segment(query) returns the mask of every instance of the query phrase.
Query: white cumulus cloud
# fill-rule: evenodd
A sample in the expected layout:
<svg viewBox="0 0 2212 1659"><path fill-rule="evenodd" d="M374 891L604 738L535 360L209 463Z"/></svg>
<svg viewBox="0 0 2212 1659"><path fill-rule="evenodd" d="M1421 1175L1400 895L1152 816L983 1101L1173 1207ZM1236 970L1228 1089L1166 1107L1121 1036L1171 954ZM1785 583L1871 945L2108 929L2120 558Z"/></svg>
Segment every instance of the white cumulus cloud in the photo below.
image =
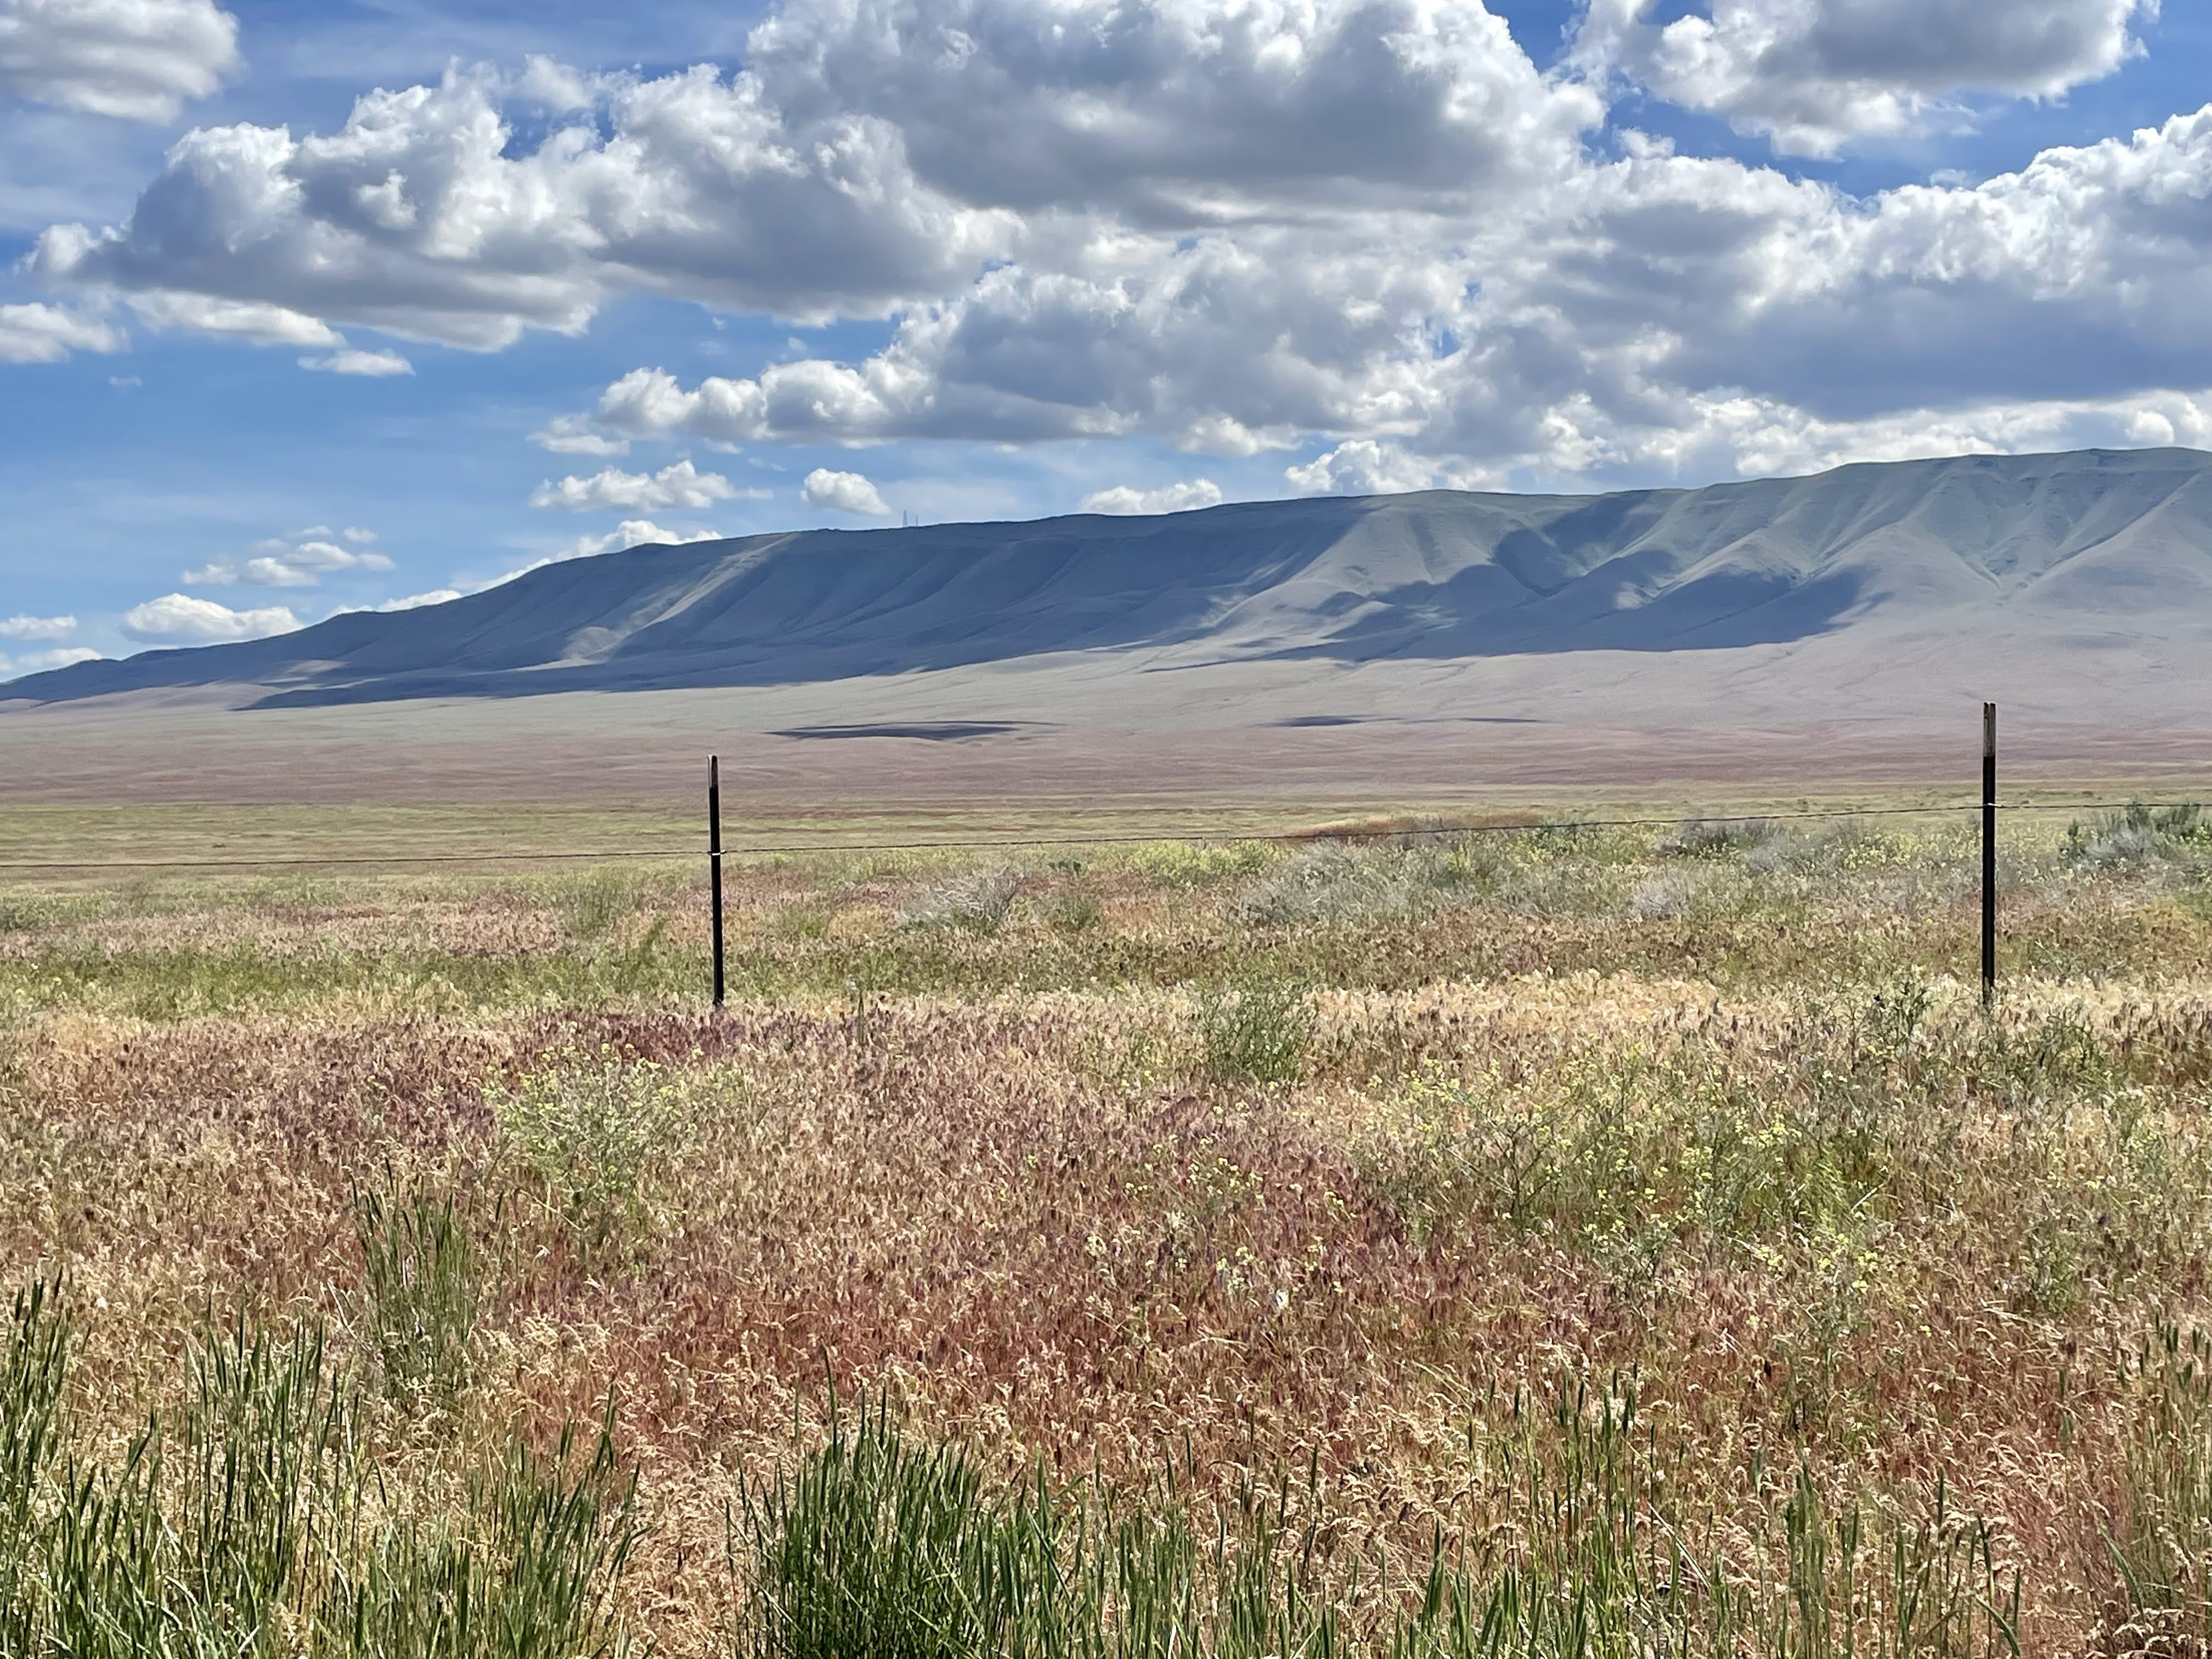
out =
<svg viewBox="0 0 2212 1659"><path fill-rule="evenodd" d="M143 642L185 645L252 639L296 630L302 623L287 606L235 610L216 602L173 592L134 607L122 618L122 631L131 639Z"/></svg>
<svg viewBox="0 0 2212 1659"><path fill-rule="evenodd" d="M80 662L100 659L101 653L85 647L62 647L13 657L0 653L0 681L72 665Z"/></svg>
<svg viewBox="0 0 2212 1659"><path fill-rule="evenodd" d="M484 349L531 327L578 331L612 295L639 289L799 318L886 314L921 295L948 293L1032 243L1083 242L1082 228L1041 225L1037 216L1095 211L1148 225L1203 226L1442 198L1467 205L1538 187L1577 166L1581 135L1604 114L1598 95L1571 80L1540 75L1484 6L1411 0L1074 0L1048 9L1017 0L789 0L753 30L738 74L704 65L659 77L586 76L538 63L520 77L459 69L438 83L368 93L335 134L241 125L188 132L124 224L55 227L41 240L34 264L47 276L143 293L190 293ZM540 120L549 99L556 115L541 137L518 140L517 115Z"/></svg>
<svg viewBox="0 0 2212 1659"><path fill-rule="evenodd" d="M180 580L191 586L315 586L324 575L348 571L386 572L394 568L392 560L382 554L356 550L331 541L310 538L295 542L275 540L258 544L251 556L214 561L206 566L181 573ZM349 538L368 533L348 532ZM312 538L317 532L302 532Z"/></svg>
<svg viewBox="0 0 2212 1659"><path fill-rule="evenodd" d="M1348 441L1306 464L1285 468L1285 479L1297 493L1355 495L1399 493L1429 489L1435 482L1435 470L1430 464L1391 445L1363 439Z"/></svg>
<svg viewBox="0 0 2212 1659"><path fill-rule="evenodd" d="M313 315L266 301L233 298L177 290L155 290L131 294L128 303L143 321L155 328L185 330L240 339L259 345L300 347L343 347L343 336Z"/></svg>
<svg viewBox="0 0 2212 1659"><path fill-rule="evenodd" d="M1579 28L1575 56L1587 67L1620 71L1672 104L1724 115L1740 130L1769 135L1779 150L1826 156L1856 138L1896 137L1964 113L1956 100L1970 94L2047 99L2113 72L2135 47L2130 27L2138 17L2155 17L2158 0L1712 0L1709 9L1655 21L1662 0L1592 0Z"/></svg>
<svg viewBox="0 0 2212 1659"><path fill-rule="evenodd" d="M122 331L103 319L67 307L36 302L0 305L0 363L58 362L65 360L75 351L112 353L123 349L128 342Z"/></svg>
<svg viewBox="0 0 2212 1659"><path fill-rule="evenodd" d="M1207 507L1221 503L1223 490L1210 479L1201 477L1151 489L1142 489L1130 486L1117 486L1091 493L1083 499L1079 509L1085 513L1124 515L1171 514Z"/></svg>
<svg viewBox="0 0 2212 1659"><path fill-rule="evenodd" d="M807 474L802 483L802 497L808 505L864 516L887 516L890 511L875 484L863 474L817 467Z"/></svg>
<svg viewBox="0 0 2212 1659"><path fill-rule="evenodd" d="M0 638L46 641L64 638L74 633L77 626L76 617L68 615L45 617L19 614L0 621Z"/></svg>
<svg viewBox="0 0 2212 1659"><path fill-rule="evenodd" d="M0 95L134 120L162 123L174 118L185 100L209 96L237 61L237 20L209 0L0 0Z"/></svg>
<svg viewBox="0 0 2212 1659"><path fill-rule="evenodd" d="M711 529L677 530L665 528L647 520L624 520L613 531L599 535L585 534L542 562L555 562L646 545L681 545L720 538L720 532Z"/></svg>
<svg viewBox="0 0 2212 1659"><path fill-rule="evenodd" d="M586 416L573 414L557 416L539 431L532 434L531 441L552 453L611 457L627 454L630 441L593 429Z"/></svg>
<svg viewBox="0 0 2212 1659"><path fill-rule="evenodd" d="M738 495L738 490L721 474L698 471L687 458L652 474L630 473L609 467L586 478L573 475L541 484L530 498L534 507L574 512L608 509L649 511L678 508L698 509Z"/></svg>
<svg viewBox="0 0 2212 1659"><path fill-rule="evenodd" d="M348 348L321 357L302 357L298 361L303 368L343 375L379 378L413 374L412 363L403 355L386 349L370 350Z"/></svg>
<svg viewBox="0 0 2212 1659"><path fill-rule="evenodd" d="M532 145L518 143L505 106L513 89L490 71L457 71L438 85L367 94L340 132L295 137L287 128L240 125L198 130L180 139L127 223L102 229L58 226L42 237L33 264L47 276L137 292L183 292L289 310L481 350L509 343L528 327L578 332L611 296L637 290L672 292L724 307L826 317L846 308L880 313L905 294L954 283L1010 246L1013 215L962 204L915 180L894 131L848 111L788 125L759 76L701 68L653 80L605 79L595 86L596 102Z"/></svg>
<svg viewBox="0 0 2212 1659"><path fill-rule="evenodd" d="M1972 185L1906 185L1864 199L1739 161L1686 156L1644 140L1515 208L1470 221L1386 220L1179 237L1128 237L1075 271L1002 266L961 295L903 318L886 347L858 363L787 361L749 379L710 377L689 387L659 368L634 371L605 389L593 422L622 435L854 443L911 436L999 442L1147 434L1189 449L1240 454L1310 441L1363 443L1334 465L1300 468L1310 489L1402 489L1443 477L1493 482L1516 468L1548 478L1719 475L1755 465L1766 447L1708 411L1751 398L1786 423L1919 419L1935 429L1952 410L2063 401L2096 404L2212 381L2212 107L2121 138L2044 152L2019 170ZM1375 470L1385 453L1423 459Z"/></svg>
<svg viewBox="0 0 2212 1659"><path fill-rule="evenodd" d="M1790 456L1888 453L1963 433L2155 431L2212 374L2212 106L2124 136L2048 150L1978 185L1936 180L1853 196L1829 184L1615 128L1586 142L1628 82L1806 149L1968 118L1976 99L2055 96L2125 59L2148 0L1807 0L1594 1L1564 69L1542 73L1478 0L779 0L750 33L741 70L590 76L540 62L512 76L480 68L364 96L335 131L236 125L186 133L121 223L50 228L30 263L95 308L119 293L147 321L342 355L345 325L490 349L535 328L580 331L612 296L638 291L797 320L881 319L877 349L692 379L644 364L536 434L551 453L610 458L650 441L858 446L905 439L1006 444L1140 437L1196 455L1283 455L1293 489L1374 492L1443 482L1626 481L1764 470ZM532 498L545 507L638 514L700 510L737 492L690 464L550 480Z"/></svg>

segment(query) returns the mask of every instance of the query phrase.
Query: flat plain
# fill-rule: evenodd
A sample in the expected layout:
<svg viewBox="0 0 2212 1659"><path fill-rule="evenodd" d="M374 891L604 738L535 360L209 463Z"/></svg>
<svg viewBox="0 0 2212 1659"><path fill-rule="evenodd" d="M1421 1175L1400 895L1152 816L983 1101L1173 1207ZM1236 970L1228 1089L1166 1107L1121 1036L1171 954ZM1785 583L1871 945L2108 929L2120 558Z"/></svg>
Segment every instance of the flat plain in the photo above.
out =
<svg viewBox="0 0 2212 1659"><path fill-rule="evenodd" d="M2212 1389L2203 1332L2212 1245L2212 825L2200 814L2094 808L2116 786L2056 777L2005 825L2003 992L1985 1015L1973 991L1976 848L1956 788L1873 785L1811 799L1738 787L1697 807L1680 787L1382 800L1372 793L1014 799L987 812L908 797L859 811L742 787L730 823L730 1006L706 1007L706 896L693 802L16 805L0 811L0 863L234 856L241 868L13 869L0 890L0 1267L21 1290L0 1358L0 1632L10 1653L909 1655L2194 1653L2212 1603ZM674 854L560 864L542 854L590 848Z"/></svg>

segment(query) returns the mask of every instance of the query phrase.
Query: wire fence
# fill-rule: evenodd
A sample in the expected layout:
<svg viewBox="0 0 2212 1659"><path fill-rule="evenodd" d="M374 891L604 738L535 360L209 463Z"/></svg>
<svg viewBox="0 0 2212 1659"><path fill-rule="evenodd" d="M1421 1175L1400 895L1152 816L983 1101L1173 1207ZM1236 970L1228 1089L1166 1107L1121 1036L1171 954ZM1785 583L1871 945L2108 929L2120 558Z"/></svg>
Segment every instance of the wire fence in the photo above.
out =
<svg viewBox="0 0 2212 1659"><path fill-rule="evenodd" d="M1291 830L1234 830L1187 823L1105 833L1012 832L980 836L859 841L829 838L721 847L723 860L854 853L890 853L1168 844L1287 844L1637 829L1672 829L1691 823L1714 825L1972 815L1988 810L1984 803L1961 801L1931 805L1681 813L1652 816L1533 818L1507 821L1322 824ZM0 872L21 873L366 866L413 866L707 859L710 851L703 841L683 845L422 853L392 852L86 860L0 860ZM2133 799L2000 803L1994 807L2000 814L2208 811L2212 801Z"/></svg>

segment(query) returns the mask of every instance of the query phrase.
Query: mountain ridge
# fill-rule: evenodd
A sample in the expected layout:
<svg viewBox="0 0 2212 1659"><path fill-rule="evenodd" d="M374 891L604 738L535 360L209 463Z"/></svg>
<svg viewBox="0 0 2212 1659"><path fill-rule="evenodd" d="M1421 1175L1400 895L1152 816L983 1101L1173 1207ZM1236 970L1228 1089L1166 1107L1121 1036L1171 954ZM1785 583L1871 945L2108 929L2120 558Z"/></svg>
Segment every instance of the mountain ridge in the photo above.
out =
<svg viewBox="0 0 2212 1659"><path fill-rule="evenodd" d="M2212 454L2172 448L1856 464L1809 477L1581 495L1444 491L1238 503L1151 518L1078 515L1027 521L854 531L795 531L675 546L648 545L546 566L481 593L404 612L354 612L270 639L85 663L0 686L0 702L52 703L131 692L237 685L258 708L556 692L785 685L1069 657L1122 660L1131 671L1243 662L1366 664L1603 652L1720 653L1866 632L2012 637L2054 651L2083 630L2126 635L2212 627Z"/></svg>

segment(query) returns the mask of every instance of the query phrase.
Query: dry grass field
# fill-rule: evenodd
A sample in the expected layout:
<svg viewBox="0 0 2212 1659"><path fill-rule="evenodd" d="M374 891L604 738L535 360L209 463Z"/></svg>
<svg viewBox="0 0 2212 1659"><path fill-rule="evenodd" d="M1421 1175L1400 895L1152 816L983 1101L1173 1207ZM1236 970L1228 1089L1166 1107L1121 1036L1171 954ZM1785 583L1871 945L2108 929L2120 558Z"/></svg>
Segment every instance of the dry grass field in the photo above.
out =
<svg viewBox="0 0 2212 1659"><path fill-rule="evenodd" d="M2212 1589L2212 820L2057 815L2008 822L2004 994L1986 1017L1972 993L1974 847L1960 817L1706 823L1328 840L811 854L741 860L731 872L731 1006L705 1009L705 896L696 865L29 878L0 889L0 1260L15 1310L0 1342L0 1651L9 1655L1047 1656L2197 1655ZM0 825L9 848L126 843L58 808ZM584 828L683 836L645 822L518 829L551 846Z"/></svg>

